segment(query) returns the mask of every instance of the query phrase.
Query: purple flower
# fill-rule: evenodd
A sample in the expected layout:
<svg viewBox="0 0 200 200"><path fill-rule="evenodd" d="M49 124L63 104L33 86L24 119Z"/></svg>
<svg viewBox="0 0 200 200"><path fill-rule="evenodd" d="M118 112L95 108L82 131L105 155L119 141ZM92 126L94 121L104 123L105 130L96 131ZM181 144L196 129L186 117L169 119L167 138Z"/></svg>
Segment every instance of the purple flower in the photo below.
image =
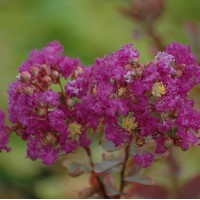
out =
<svg viewBox="0 0 200 200"><path fill-rule="evenodd" d="M188 65L190 64L194 64L196 63L196 59L194 55L192 54L190 46L188 45L181 44L177 42L174 42L170 43L167 47L166 52L171 55L174 56L176 64L184 64Z"/></svg>
<svg viewBox="0 0 200 200"><path fill-rule="evenodd" d="M137 154L134 156L134 160L137 165L143 168L147 168L147 167L151 166L152 163L154 159L154 156L150 153L145 153L143 154Z"/></svg>
<svg viewBox="0 0 200 200"><path fill-rule="evenodd" d="M67 131L67 127L66 122L65 123L67 117L65 113L60 109L54 109L53 111L48 114L49 124L51 127L53 129L59 132L60 133L65 133Z"/></svg>
<svg viewBox="0 0 200 200"><path fill-rule="evenodd" d="M59 149L53 148L54 147L50 144L41 143L41 141L38 136L38 138L32 139L29 142L27 146L28 146L27 154L32 160L41 159L43 163L48 165L53 164L58 157Z"/></svg>
<svg viewBox="0 0 200 200"><path fill-rule="evenodd" d="M31 52L29 57L28 60L23 63L19 68L20 72L25 71L30 71L31 67L40 65L45 64L49 66L57 64L60 60L63 53L63 46L57 41L53 41L55 42L51 42L47 45L48 46L40 50L38 50L36 49Z"/></svg>
<svg viewBox="0 0 200 200"><path fill-rule="evenodd" d="M91 143L91 141L85 133L82 133L80 136L79 140L80 146L85 147L89 146Z"/></svg>
<svg viewBox="0 0 200 200"><path fill-rule="evenodd" d="M3 150L9 151L12 149L6 145L9 143L9 129L5 124L5 114L0 108L0 153Z"/></svg>
<svg viewBox="0 0 200 200"><path fill-rule="evenodd" d="M61 70L61 73L65 78L71 75L72 75L73 71L74 73L75 71L76 70L79 65L80 67L80 63L79 59L75 58L71 58L66 56L63 56L59 62L59 66Z"/></svg>
<svg viewBox="0 0 200 200"><path fill-rule="evenodd" d="M10 85L9 91L9 102L8 107L10 120L13 124L16 130L17 134L28 142L27 153L31 159L41 159L44 164L52 164L58 157L59 153L72 153L79 147L87 147L92 142L87 135L88 131L96 134L100 134L119 148L126 146L131 142L135 144L138 149L145 153L137 153L134 157L135 163L144 168L150 166L154 159L154 154L163 154L174 144L186 150L191 146L199 143L199 139L198 132L200 128L200 113L194 109L194 102L187 96L192 88L200 83L200 67L198 66L189 46L174 42L168 45L166 51L158 52L157 56L152 61L145 65L139 63L139 54L137 50L133 49L131 44L127 44L120 49L110 55L106 55L102 58L97 58L94 64L89 67L81 65L79 59L70 57L63 55L63 46L58 42L51 42L44 49L32 51L27 61L23 63L20 69L18 79ZM3 144L7 144L7 128L4 124L4 118L2 114L0 127ZM61 78L66 80L65 88L64 92L61 86ZM53 90L58 86L61 87L60 91ZM6 149L5 145L1 148L0 149ZM150 140L153 142L148 146Z"/></svg>

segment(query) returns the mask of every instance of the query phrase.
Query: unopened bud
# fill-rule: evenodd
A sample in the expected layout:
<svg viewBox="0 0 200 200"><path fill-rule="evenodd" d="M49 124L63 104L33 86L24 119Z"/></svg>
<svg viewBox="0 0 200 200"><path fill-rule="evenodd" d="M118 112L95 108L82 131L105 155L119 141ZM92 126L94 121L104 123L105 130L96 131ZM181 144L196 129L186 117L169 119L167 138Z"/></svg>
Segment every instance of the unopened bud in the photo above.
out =
<svg viewBox="0 0 200 200"><path fill-rule="evenodd" d="M75 101L72 99L67 99L67 101L66 102L69 107L73 107L75 105Z"/></svg>
<svg viewBox="0 0 200 200"><path fill-rule="evenodd" d="M135 73L137 76L141 76L143 72L143 69L141 68L137 68L136 70L135 68Z"/></svg>
<svg viewBox="0 0 200 200"><path fill-rule="evenodd" d="M23 93L23 86L22 88L21 86L17 88L17 92L19 93Z"/></svg>
<svg viewBox="0 0 200 200"><path fill-rule="evenodd" d="M140 137L136 139L136 144L140 147L144 145L145 143L145 139L142 137Z"/></svg>
<svg viewBox="0 0 200 200"><path fill-rule="evenodd" d="M29 86L27 86L23 88L23 92L27 95L31 95L33 92L34 90L35 89Z"/></svg>
<svg viewBox="0 0 200 200"><path fill-rule="evenodd" d="M167 149L172 147L174 144L173 140L169 138L166 140L165 139L164 145Z"/></svg>
<svg viewBox="0 0 200 200"><path fill-rule="evenodd" d="M47 76L44 76L42 79L43 84L45 84L45 86L50 86L52 84L52 80L51 77Z"/></svg>
<svg viewBox="0 0 200 200"><path fill-rule="evenodd" d="M39 72L40 71L38 67L34 66L33 65L30 69L30 73L35 77L37 77L37 76Z"/></svg>
<svg viewBox="0 0 200 200"><path fill-rule="evenodd" d="M176 66L176 68L182 71L185 69L186 65L184 64L178 64L180 65Z"/></svg>
<svg viewBox="0 0 200 200"><path fill-rule="evenodd" d="M25 82L29 82L31 78L31 74L29 73L30 72L24 71L20 73L20 79Z"/></svg>
<svg viewBox="0 0 200 200"><path fill-rule="evenodd" d="M133 67L134 67L138 66L139 62L139 59L138 58L134 58L130 61L130 65Z"/></svg>
<svg viewBox="0 0 200 200"><path fill-rule="evenodd" d="M51 77L53 81L56 81L57 80L59 76L59 72L55 70L51 72Z"/></svg>
<svg viewBox="0 0 200 200"><path fill-rule="evenodd" d="M181 70L176 70L175 74L176 74L177 77L181 77L183 73L182 72Z"/></svg>
<svg viewBox="0 0 200 200"><path fill-rule="evenodd" d="M50 76L51 72L51 69L48 65L44 64L42 65L41 66L41 70L44 76L45 75Z"/></svg>

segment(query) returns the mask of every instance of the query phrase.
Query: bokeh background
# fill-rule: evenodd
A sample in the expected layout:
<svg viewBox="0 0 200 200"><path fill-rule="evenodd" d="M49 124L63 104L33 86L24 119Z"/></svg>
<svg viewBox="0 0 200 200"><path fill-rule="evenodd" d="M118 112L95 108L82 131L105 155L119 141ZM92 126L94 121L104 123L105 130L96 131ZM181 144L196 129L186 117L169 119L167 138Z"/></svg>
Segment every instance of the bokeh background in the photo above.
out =
<svg viewBox="0 0 200 200"><path fill-rule="evenodd" d="M100 57L118 49L126 43L132 43L141 52L141 61L145 62L154 57L153 53L150 53L151 43L151 39L142 34L138 23L124 16L119 9L129 6L126 0L61 0L57 1L53 0L0 0L0 106L6 112L7 94L7 89L10 82L14 81L18 72L18 66L27 58L30 51L35 48L43 48L49 41L58 40L64 45L66 54L72 57L79 57L84 64L89 65L93 63L96 57ZM0 198L76 198L79 190L89 184L87 175L76 178L71 178L67 175L67 171L61 164L61 159L53 166L43 166L40 161L32 161L26 158L26 144L13 134L11 138L11 143L12 151L8 153L4 152L0 154ZM191 43L191 38L185 28L185 21L193 21L200 26L200 0L194 0L186 1L180 0L165 0L165 13L156 21L156 31L161 32L163 43L166 44L172 41L177 41L185 43ZM190 179L200 173L200 148L196 147L187 152L183 152L177 149L174 153L175 158L179 166L179 175L178 184L183 185ZM168 165L165 160L155 164L147 170L147 174L156 180L156 183L162 184L169 188L173 186L169 174ZM198 92L194 92L193 96L197 104L200 101ZM85 154L81 152L76 156L80 159L86 159ZM199 52L195 50L198 56ZM96 157L97 153L93 155Z"/></svg>

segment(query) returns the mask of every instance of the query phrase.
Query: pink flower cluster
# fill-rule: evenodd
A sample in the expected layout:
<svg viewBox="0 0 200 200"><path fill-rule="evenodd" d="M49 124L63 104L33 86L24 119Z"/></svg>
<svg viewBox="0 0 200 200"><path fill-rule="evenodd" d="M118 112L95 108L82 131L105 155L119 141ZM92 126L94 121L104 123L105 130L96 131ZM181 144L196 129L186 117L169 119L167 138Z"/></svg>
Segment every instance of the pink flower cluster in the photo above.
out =
<svg viewBox="0 0 200 200"><path fill-rule="evenodd" d="M3 150L9 151L11 150L10 147L7 146L7 145L9 142L9 128L6 124L5 126L5 114L0 108L0 153Z"/></svg>
<svg viewBox="0 0 200 200"><path fill-rule="evenodd" d="M46 164L52 164L60 154L73 152L79 147L87 147L93 141L91 135L99 135L100 139L111 141L118 149L130 144L133 150L133 158L140 167L148 167L159 154L164 155L172 145L179 146L185 151L191 146L199 143L198 131L200 127L200 113L194 109L194 102L188 96L188 92L196 85L200 83L200 68L197 64L194 56L191 52L190 47L176 42L170 43L164 52L159 52L152 61L144 65L139 62L139 54L137 50L133 49L131 44L126 45L119 50L103 58L97 58L95 64L89 67L84 66L76 59L63 55L63 48L59 42L51 42L44 49L32 51L29 58L19 69L18 79L9 86L9 118L12 123L12 129L25 140L27 140L27 154L32 159L40 159ZM5 130L1 128L1 138L5 135ZM1 139L0 144L5 144L8 139ZM0 128L4 126L2 122L5 118L1 118Z"/></svg>

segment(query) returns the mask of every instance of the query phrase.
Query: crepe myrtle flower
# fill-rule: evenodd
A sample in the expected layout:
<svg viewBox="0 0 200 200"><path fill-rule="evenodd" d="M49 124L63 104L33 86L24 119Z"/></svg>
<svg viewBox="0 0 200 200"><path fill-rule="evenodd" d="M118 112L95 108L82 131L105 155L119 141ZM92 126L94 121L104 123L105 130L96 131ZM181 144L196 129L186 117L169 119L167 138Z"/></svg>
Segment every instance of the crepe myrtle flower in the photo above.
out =
<svg viewBox="0 0 200 200"><path fill-rule="evenodd" d="M7 146L9 142L9 129L7 125L5 123L5 119L6 117L4 112L0 109L0 153L3 150L10 151L11 149L11 148Z"/></svg>
<svg viewBox="0 0 200 200"><path fill-rule="evenodd" d="M173 42L167 46L166 50L157 54L154 59L146 64L141 64L139 60L139 53L131 44L127 44L117 51L96 60L93 65L86 67L76 58L71 58L63 54L63 46L55 40L40 50L33 50L27 60L19 68L19 74L16 81L11 84L8 91L9 96L8 109L11 126L6 126L4 122L5 118L4 112L0 112L0 129L1 133L0 150L10 150L7 146L9 128L27 142L27 156L34 160L39 158L45 164L52 164L64 153L74 153L79 147L86 148L91 144L93 136L112 142L116 149L133 146L137 149L132 158L138 166L145 168L151 165L158 154L165 154L171 146L179 146L185 151L195 144L199 144L200 114L194 107L194 103L188 96L188 92L196 85L200 83L200 67L196 64L196 59L188 45Z"/></svg>
<svg viewBox="0 0 200 200"><path fill-rule="evenodd" d="M16 81L11 84L8 91L9 95L8 109L9 113L9 118L12 124L12 129L25 140L27 140L27 154L32 160L41 159L44 164L52 164L56 159L57 161L59 155L64 152L73 152L80 146L86 146L90 144L90 141L83 129L81 129L82 125L77 123L78 125L75 124L78 110L74 109L70 111L66 103L69 99L69 98L62 87L61 80L68 78L72 80L78 77L82 72L84 67L80 64L78 59L71 58L63 55L63 47L58 41L49 43L46 47L41 50L33 50L30 54L29 58L19 68L19 74ZM53 89L54 84L60 87L60 92ZM5 127L2 131L2 136L5 131ZM74 118L74 122L70 121Z"/></svg>
<svg viewBox="0 0 200 200"><path fill-rule="evenodd" d="M152 162L153 162L154 156L150 153L145 153L143 154L136 154L134 157L135 163L141 167L143 168L147 168L147 167L151 166Z"/></svg>

